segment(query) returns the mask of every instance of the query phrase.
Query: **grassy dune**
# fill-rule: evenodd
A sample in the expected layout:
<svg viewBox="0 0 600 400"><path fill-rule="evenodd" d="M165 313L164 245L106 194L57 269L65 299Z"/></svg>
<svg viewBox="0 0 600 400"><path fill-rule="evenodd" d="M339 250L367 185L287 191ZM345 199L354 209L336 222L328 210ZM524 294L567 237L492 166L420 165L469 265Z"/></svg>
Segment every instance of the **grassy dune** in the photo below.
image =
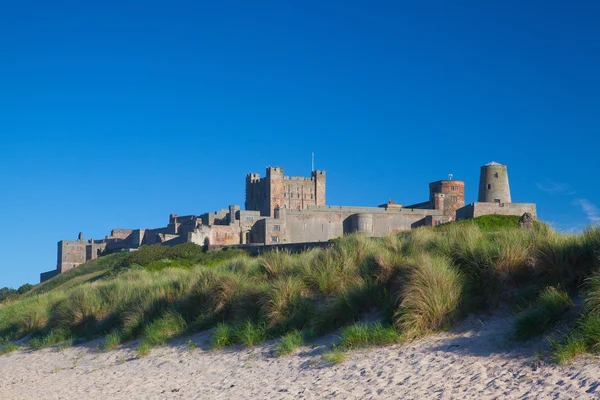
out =
<svg viewBox="0 0 600 400"><path fill-rule="evenodd" d="M103 347L108 350L135 338L142 338L139 355L147 355L153 346L164 344L172 337L212 328L212 343L215 348L236 344L252 346L270 338L282 338L276 353L281 356L293 352L308 338L342 328L339 342L327 356L333 363L342 360L341 352L358 347L391 344L448 328L471 312L493 309L502 303L519 305L521 309L515 327L515 338L526 339L548 332L572 305L570 297L580 294L586 298L585 312L563 339L553 342L554 357L562 363L581 353L596 351L600 343L600 277L599 270L600 229L590 229L579 235L560 235L540 223L533 232L515 229L512 221L494 218L496 228L491 233L489 219L481 228L477 222L445 225L442 229L424 228L380 239L351 235L339 240L329 249L314 249L298 255L275 251L256 258L239 251L203 253L198 246L187 244L170 249L158 247L144 248L134 253L108 256L56 277L16 300L6 303L0 310L0 353L12 351L14 340L27 337L29 347L40 348L69 339L83 340L105 335ZM364 315L378 315L378 322L370 324L362 322Z"/></svg>

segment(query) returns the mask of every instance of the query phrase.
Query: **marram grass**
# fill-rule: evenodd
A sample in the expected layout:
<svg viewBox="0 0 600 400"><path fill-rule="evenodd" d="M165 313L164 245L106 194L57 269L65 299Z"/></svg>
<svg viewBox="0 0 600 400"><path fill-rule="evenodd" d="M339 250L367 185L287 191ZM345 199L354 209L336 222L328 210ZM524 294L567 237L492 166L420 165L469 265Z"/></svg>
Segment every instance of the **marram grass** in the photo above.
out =
<svg viewBox="0 0 600 400"><path fill-rule="evenodd" d="M285 337L292 349L297 343L297 332L311 331L321 334L348 327L346 338L347 347L395 343L397 335L408 338L446 329L469 313L492 309L502 303L514 301L514 294L528 286L539 291L548 286L558 287L574 296L584 288L586 295L585 318L591 319L600 312L600 278L593 273L599 269L600 228L590 229L578 235L562 235L540 225L530 232L507 226L489 233L475 222L465 224L449 224L439 229L425 228L377 239L354 235L341 238L326 249L315 249L296 255L283 252L272 252L254 258L239 250L206 254L191 244L170 249L145 248L136 253L105 258L100 262L79 267L93 275L95 279L83 279L84 275L62 274L20 297L4 303L0 309L0 337L10 343L28 336L30 346L40 348L71 338L91 338L104 336L104 348L109 349L121 343L143 337L142 349L166 343L173 337L201 330L212 329L213 347L220 348L234 344L256 345L268 339ZM585 323L583 316L573 332L584 345L585 351L595 351L591 322ZM354 325L366 315L378 315L382 328L372 328L379 336L361 331L364 327ZM558 313L543 324L550 329L559 317ZM494 218L493 225L502 224L502 218Z"/></svg>

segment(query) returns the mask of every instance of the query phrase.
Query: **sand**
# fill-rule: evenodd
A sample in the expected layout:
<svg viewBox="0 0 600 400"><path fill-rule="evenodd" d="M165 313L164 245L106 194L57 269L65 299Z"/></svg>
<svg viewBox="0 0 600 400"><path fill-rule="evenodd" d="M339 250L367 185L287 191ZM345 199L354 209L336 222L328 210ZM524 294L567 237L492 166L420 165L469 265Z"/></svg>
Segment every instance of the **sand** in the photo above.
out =
<svg viewBox="0 0 600 400"><path fill-rule="evenodd" d="M600 398L600 360L595 357L582 358L564 367L538 361L536 355L543 341L516 344L507 337L513 318L509 312L482 317L472 317L458 325L453 331L432 336L400 346L367 349L351 352L343 363L333 366L326 363L321 356L331 338L325 338L313 346L305 346L293 355L277 358L273 354L276 341L252 348L237 347L219 351L201 349L209 336L205 333L175 341L166 346L155 348L149 356L137 359L135 342L110 352L98 352L97 340L62 350L51 348L38 351L19 350L9 355L0 356L0 399L308 399L334 398L339 399L481 399L485 398L526 399ZM201 347L191 351L186 344L190 339Z"/></svg>

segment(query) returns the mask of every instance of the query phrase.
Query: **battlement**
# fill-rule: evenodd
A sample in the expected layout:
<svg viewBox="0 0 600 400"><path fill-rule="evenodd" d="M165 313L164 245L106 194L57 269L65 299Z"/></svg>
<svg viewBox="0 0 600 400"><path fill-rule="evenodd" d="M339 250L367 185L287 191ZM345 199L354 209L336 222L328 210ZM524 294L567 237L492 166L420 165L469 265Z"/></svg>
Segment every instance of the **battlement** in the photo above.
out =
<svg viewBox="0 0 600 400"><path fill-rule="evenodd" d="M275 208L290 209L304 209L310 205L325 205L326 187L326 175L324 170L311 171L310 177L296 176L288 176L284 175L284 169L279 166L270 166L266 168L266 175L263 179L256 174L246 174L246 197L245 206L246 210L260 211L261 215L273 217Z"/></svg>
<svg viewBox="0 0 600 400"><path fill-rule="evenodd" d="M465 206L465 184L462 180L448 179L429 183L429 200L405 206L392 200L378 207L326 206L326 170L312 170L309 176L285 176L283 167L277 166L266 167L265 177L255 173L246 174L246 192L245 211L236 205L199 215L180 215L173 213L169 215L169 224L165 227L154 229L113 229L105 239L85 241L82 233L73 241L64 240L58 243L56 271L42 274L41 279L46 279L110 252L135 250L144 245L160 245L171 246L188 242L196 243L209 249L221 246L256 244L266 245L326 241L356 232L369 236L381 236L422 226L433 226L459 219L489 214L522 215L525 211L536 217L536 204L511 203L506 167L495 162L482 167L479 194L482 201Z"/></svg>

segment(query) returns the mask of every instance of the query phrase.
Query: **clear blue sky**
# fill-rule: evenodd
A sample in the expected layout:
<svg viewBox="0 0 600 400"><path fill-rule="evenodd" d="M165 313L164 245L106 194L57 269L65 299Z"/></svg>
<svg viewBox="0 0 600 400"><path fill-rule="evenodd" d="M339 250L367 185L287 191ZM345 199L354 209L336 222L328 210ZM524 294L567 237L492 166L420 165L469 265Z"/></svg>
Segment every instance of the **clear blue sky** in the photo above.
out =
<svg viewBox="0 0 600 400"><path fill-rule="evenodd" d="M391 198L406 204L426 200L430 181L446 178L448 173L466 181L467 202L476 201L479 166L493 160L508 165L514 201L538 202L539 217L564 231L577 230L600 220L599 150L600 146L600 2L530 1L326 2L322 1L100 2L1 2L0 22L0 287L39 282L39 273L56 267L56 241L75 238L80 230L87 237L101 238L112 228L164 227L170 213L196 214L243 202L245 173L263 173L266 165L283 165L288 175L309 175L311 151L316 153L316 167L328 171L328 203L334 205L377 205Z"/></svg>

